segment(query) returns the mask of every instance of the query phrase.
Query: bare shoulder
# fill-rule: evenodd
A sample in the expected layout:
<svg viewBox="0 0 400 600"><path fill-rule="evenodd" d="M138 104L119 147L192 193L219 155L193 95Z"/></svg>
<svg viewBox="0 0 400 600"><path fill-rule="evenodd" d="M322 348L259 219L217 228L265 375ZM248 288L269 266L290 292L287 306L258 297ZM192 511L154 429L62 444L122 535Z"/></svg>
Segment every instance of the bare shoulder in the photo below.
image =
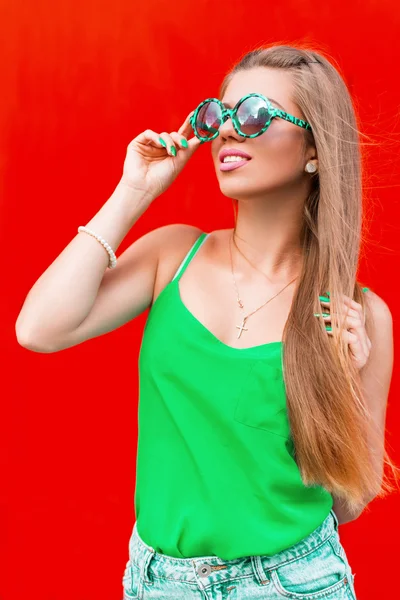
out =
<svg viewBox="0 0 400 600"><path fill-rule="evenodd" d="M187 253L202 233L204 233L203 230L195 226L184 224L171 224L163 227L163 238L159 248L158 260L154 291L153 303L166 284L170 281Z"/></svg>
<svg viewBox="0 0 400 600"><path fill-rule="evenodd" d="M207 243L202 253L202 260L212 261L214 265L218 263L221 250L225 238L229 230L216 230L207 232L195 226L183 224L172 224L165 227L163 243L160 247L154 292L153 303L161 291L171 280L185 257L202 233L208 233Z"/></svg>
<svg viewBox="0 0 400 600"><path fill-rule="evenodd" d="M212 254L217 261L217 254L225 242L228 234L231 230L227 229L223 229L207 232L195 226L183 224L172 224L164 227L164 242L159 252L159 263L160 271L177 268L187 253L202 233L207 233L208 237L207 248L207 252L202 254Z"/></svg>
<svg viewBox="0 0 400 600"><path fill-rule="evenodd" d="M199 237L204 232L199 228L195 226L184 224L171 224L163 227L163 239L159 250L158 267L160 271L168 267L169 264L174 265L176 261L182 260L184 255Z"/></svg>

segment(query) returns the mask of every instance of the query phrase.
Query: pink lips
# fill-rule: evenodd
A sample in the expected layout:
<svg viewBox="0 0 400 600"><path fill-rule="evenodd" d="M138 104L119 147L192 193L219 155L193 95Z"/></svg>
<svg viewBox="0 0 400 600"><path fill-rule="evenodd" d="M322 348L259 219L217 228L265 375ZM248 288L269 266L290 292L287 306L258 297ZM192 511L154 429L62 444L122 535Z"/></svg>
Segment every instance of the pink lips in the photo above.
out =
<svg viewBox="0 0 400 600"><path fill-rule="evenodd" d="M243 161L230 162L226 163L221 163L220 166L220 170L223 171L228 171L236 169L244 165L249 162L250 162L250 158L249 160L244 159Z"/></svg>
<svg viewBox="0 0 400 600"><path fill-rule="evenodd" d="M220 151L219 156L219 158L220 162L224 162L223 161L226 156L243 156L244 158L251 159L251 156L247 154L247 153L241 150L234 148L224 148Z"/></svg>
<svg viewBox="0 0 400 600"><path fill-rule="evenodd" d="M236 169L244 165L251 160L251 157L246 153L238 149L232 148L225 148L220 151L219 155L219 159L221 163L220 166L220 171L228 171ZM239 161L223 163L224 157L227 156L244 156L244 161Z"/></svg>

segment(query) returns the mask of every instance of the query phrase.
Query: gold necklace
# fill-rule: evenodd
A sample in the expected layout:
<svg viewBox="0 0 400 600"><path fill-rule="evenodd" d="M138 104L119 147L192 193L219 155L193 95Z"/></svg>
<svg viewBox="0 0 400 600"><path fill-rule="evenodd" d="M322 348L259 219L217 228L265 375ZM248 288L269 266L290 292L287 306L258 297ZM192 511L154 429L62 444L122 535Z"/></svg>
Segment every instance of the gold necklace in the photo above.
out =
<svg viewBox="0 0 400 600"><path fill-rule="evenodd" d="M240 330L238 334L237 339L239 339L243 331L244 330L248 331L248 328L244 327L248 318L276 297L286 289L291 283L297 279L297 277L295 277L281 290L271 298L269 299L256 309L244 316L242 320L242 324L235 327ZM240 308L242 309L244 308L242 300L240 298L239 292L234 275L233 262L231 244L232 239L234 239L233 232L229 244L231 264L231 268L233 280L237 295L237 301ZM252 262L248 261L250 264Z"/></svg>

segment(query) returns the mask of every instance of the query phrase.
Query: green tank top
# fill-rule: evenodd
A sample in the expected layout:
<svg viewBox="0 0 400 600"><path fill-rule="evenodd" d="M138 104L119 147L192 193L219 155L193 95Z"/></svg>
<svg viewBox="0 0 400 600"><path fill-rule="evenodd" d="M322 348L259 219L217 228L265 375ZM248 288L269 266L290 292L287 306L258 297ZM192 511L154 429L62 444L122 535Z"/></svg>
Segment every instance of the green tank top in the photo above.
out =
<svg viewBox="0 0 400 600"><path fill-rule="evenodd" d="M282 360L283 342L273 342L242 349L234 348L220 341L185 307L180 296L179 281L189 263L208 235L203 232L183 260L174 277L159 294L148 315L139 355L139 394L137 464L135 498L136 527L141 539L157 552L179 558L217 555L226 560L253 555L272 555L297 543L321 524L333 506L332 495L321 486L305 487L294 457L287 412Z"/></svg>

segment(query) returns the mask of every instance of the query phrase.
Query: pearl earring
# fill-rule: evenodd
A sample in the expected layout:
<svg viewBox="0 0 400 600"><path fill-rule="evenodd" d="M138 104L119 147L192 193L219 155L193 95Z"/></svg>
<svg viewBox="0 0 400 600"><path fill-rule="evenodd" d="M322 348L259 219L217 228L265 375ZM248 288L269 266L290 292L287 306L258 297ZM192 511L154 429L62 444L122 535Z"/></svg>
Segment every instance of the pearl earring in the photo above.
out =
<svg viewBox="0 0 400 600"><path fill-rule="evenodd" d="M309 173L313 173L317 171L317 167L315 163L309 162L306 165L305 170Z"/></svg>

